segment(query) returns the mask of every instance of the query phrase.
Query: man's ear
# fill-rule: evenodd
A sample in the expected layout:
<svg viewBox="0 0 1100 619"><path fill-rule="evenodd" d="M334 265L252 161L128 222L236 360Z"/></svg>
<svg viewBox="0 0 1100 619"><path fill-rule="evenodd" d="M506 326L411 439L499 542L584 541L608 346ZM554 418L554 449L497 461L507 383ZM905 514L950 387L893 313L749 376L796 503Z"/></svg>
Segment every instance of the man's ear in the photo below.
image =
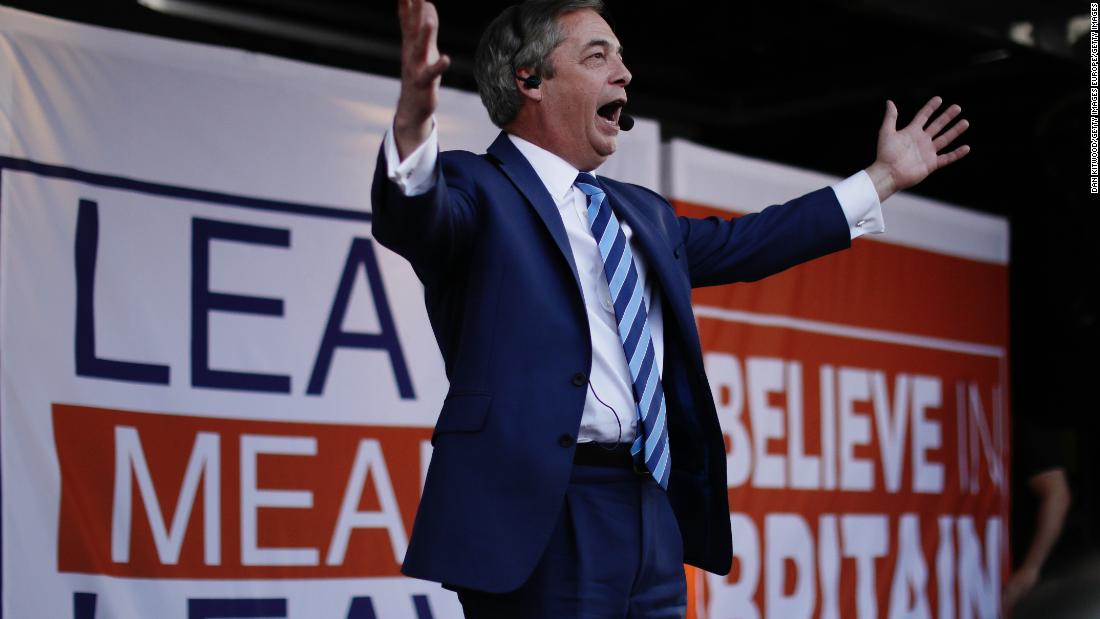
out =
<svg viewBox="0 0 1100 619"><path fill-rule="evenodd" d="M529 68L524 67L516 70L515 81L517 88L521 95L534 101L541 101L542 97L542 92L541 88L542 80Z"/></svg>

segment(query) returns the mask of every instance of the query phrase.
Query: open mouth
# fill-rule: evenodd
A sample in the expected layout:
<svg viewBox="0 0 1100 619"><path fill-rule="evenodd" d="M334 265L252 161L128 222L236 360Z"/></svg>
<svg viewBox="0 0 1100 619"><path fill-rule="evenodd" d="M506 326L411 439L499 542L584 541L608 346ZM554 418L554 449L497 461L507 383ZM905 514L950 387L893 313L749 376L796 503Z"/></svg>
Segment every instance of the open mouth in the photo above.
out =
<svg viewBox="0 0 1100 619"><path fill-rule="evenodd" d="M621 111L627 101L621 99L613 101L607 103L597 109L597 115L606 120L611 124L617 126Z"/></svg>

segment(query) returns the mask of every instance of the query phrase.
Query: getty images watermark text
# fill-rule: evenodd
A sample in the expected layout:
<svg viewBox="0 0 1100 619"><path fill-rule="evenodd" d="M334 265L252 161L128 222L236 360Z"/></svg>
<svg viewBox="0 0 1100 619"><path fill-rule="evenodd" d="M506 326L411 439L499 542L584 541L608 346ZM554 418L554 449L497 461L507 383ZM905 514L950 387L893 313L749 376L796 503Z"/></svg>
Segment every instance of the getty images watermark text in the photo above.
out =
<svg viewBox="0 0 1100 619"><path fill-rule="evenodd" d="M1100 137L1100 97L1100 74L1098 74L1098 52L1100 52L1100 33L1098 27L1098 3L1092 2L1090 6L1090 27L1089 31L1090 41L1090 151L1090 191L1094 194L1100 192L1098 184L1100 180L1100 161L1098 161L1098 137Z"/></svg>

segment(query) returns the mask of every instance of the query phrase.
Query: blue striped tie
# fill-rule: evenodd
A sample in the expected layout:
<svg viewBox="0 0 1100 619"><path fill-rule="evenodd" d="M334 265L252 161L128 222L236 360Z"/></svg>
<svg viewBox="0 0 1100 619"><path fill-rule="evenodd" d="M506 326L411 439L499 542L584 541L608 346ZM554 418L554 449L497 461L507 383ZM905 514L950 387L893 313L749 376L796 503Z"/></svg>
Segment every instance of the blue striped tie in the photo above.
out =
<svg viewBox="0 0 1100 619"><path fill-rule="evenodd" d="M603 262L617 321L619 334L630 371L641 432L630 448L636 462L643 464L660 486L667 490L670 468L665 399L662 387L643 294L643 283L639 278L627 239L601 187L592 175L580 172L574 184L588 197L588 220Z"/></svg>

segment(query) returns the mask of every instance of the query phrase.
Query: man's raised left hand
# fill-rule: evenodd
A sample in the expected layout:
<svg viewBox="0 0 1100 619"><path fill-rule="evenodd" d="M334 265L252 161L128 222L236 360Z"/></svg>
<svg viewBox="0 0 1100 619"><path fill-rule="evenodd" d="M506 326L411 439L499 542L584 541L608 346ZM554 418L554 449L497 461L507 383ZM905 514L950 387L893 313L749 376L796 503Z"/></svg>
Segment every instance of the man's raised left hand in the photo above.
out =
<svg viewBox="0 0 1100 619"><path fill-rule="evenodd" d="M937 96L926 103L907 126L900 130L896 128L898 110L892 101L887 101L887 109L879 132L876 161L865 170L874 184L881 202L894 193L916 185L936 170L954 163L970 152L969 145L959 146L950 151L939 154L970 126L965 118L951 124L961 112L961 107L955 103L932 119L932 115L942 106L942 99Z"/></svg>

